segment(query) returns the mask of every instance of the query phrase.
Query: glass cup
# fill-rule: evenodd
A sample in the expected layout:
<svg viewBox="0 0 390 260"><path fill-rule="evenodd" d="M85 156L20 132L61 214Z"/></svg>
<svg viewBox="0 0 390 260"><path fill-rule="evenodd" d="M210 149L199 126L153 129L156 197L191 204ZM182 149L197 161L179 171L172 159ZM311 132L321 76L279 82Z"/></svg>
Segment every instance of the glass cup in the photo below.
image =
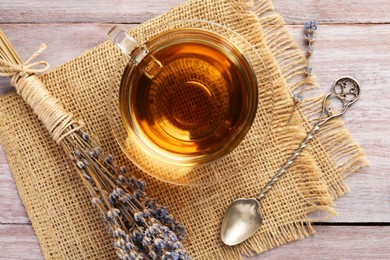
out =
<svg viewBox="0 0 390 260"><path fill-rule="evenodd" d="M200 184L218 179L220 174L212 173L217 165L222 164L221 159L226 157L243 141L255 119L259 98L257 78L248 55L261 61L259 56L249 43L236 33L220 25L199 21L175 22L161 33L155 35L142 44L116 26L109 32L109 36L124 55L117 71L123 71L120 80L114 78L113 89L109 101L114 135L125 153L138 167L158 179L178 184ZM223 28L231 37L215 32L214 27Z"/></svg>

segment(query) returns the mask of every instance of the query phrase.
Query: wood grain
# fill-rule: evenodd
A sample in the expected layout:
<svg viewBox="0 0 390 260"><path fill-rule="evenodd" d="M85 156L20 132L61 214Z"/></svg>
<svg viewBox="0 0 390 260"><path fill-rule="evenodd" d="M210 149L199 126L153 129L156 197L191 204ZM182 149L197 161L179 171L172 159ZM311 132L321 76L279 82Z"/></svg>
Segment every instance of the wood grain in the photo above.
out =
<svg viewBox="0 0 390 260"><path fill-rule="evenodd" d="M184 0L166 0L162 1L154 0L121 0L109 1L87 0L81 1L77 0L59 1L42 0L40 1L18 0L13 0L11 5L9 1L0 1L0 8L1 12L0 21L2 23L83 23L87 22L112 23L137 23L142 22L164 12L177 5L184 2Z"/></svg>
<svg viewBox="0 0 390 260"><path fill-rule="evenodd" d="M362 98L344 118L345 124L355 138L365 150L372 165L347 178L351 192L335 202L339 216L330 219L326 225L318 228L315 236L285 245L250 259L314 259L319 257L329 259L390 259L390 225L390 183L387 176L390 169L390 161L388 157L390 151L390 87L390 0L273 0L277 10L285 19L290 31L302 48L302 23L309 19L319 20L318 40L315 44L315 53L312 60L313 71L317 76L320 86L319 91L324 92L328 90L334 79L347 74L355 77L360 81L362 88ZM41 42L47 43L49 47L41 57L54 67L77 56L107 39L106 34L113 23L124 23L122 27L129 28L161 13L185 1L183 0L131 0L100 1L94 0L78 1L74 0L60 1L41 0L37 1L19 0L0 0L0 26L9 37L24 60L37 50ZM3 151L0 147L0 259L42 259L38 242L19 197ZM6 83L0 78L0 95L6 91L3 87Z"/></svg>
<svg viewBox="0 0 390 260"><path fill-rule="evenodd" d="M390 19L390 1L386 0L322 0L324 1L314 0L299 1L293 0L273 0L276 9L284 18L287 24L302 24L308 20L316 20L321 24L367 24L372 23L376 24L381 23L389 23Z"/></svg>
<svg viewBox="0 0 390 260"><path fill-rule="evenodd" d="M315 51L312 60L313 73L317 76L320 85L319 90L326 93L335 79L345 75L353 76L360 82L362 91L361 98L344 117L344 122L354 138L366 151L370 164L359 173L346 179L352 192L336 202L339 216L330 220L336 222L390 222L390 183L387 178L390 170L390 128L386 126L390 125L390 91L388 87L390 83L390 25L336 25L330 26L320 25L318 32L318 40L314 46ZM294 25L290 29L298 43L302 43L301 28Z"/></svg>
<svg viewBox="0 0 390 260"><path fill-rule="evenodd" d="M27 260L34 260L43 259L39 246L38 241L32 228L31 225L19 225L14 224L12 225L8 225L0 224L0 259L9 260L14 259Z"/></svg>
<svg viewBox="0 0 390 260"><path fill-rule="evenodd" d="M275 248L258 256L248 259L255 260L265 259L270 260L288 259L290 260L299 259L390 259L390 247L388 246L390 239L390 226L320 226L317 230L317 234L313 236L287 244L282 247Z"/></svg>
<svg viewBox="0 0 390 260"><path fill-rule="evenodd" d="M16 186L11 174L10 175L10 170L7 164L0 163L0 210L0 224L26 223L30 223L26 212L17 192ZM2 150L0 149L0 154L4 154Z"/></svg>
<svg viewBox="0 0 390 260"><path fill-rule="evenodd" d="M76 0L60 1L40 0L42 1L14 0L11 5L8 1L0 1L0 9L3 13L0 17L0 23L85 23L89 22L100 23L137 23L142 22L164 12L177 5L184 2L184 0L123 0L109 1L87 0L82 1ZM288 24L300 24L309 19L315 19L322 23L332 23L336 24L343 23L390 23L390 1L386 0L323 0L325 1L311 0L300 1L292 0L274 0L274 4L278 12L282 14Z"/></svg>

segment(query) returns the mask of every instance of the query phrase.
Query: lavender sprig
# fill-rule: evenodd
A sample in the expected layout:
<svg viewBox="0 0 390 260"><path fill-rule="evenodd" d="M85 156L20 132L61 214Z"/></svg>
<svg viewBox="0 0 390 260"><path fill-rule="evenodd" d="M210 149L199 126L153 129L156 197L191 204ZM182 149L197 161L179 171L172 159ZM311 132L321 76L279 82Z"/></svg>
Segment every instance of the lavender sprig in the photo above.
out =
<svg viewBox="0 0 390 260"><path fill-rule="evenodd" d="M304 25L304 36L307 48L306 49L306 58L307 62L306 71L306 76L305 81L302 87L299 92L293 95L294 105L290 114L287 124L288 125L290 124L293 114L298 103L302 102L304 99L303 92L305 89L307 85L309 78L311 78L312 74L312 69L310 65L310 58L312 55L314 51L313 44L315 40L315 32L317 31L318 25L317 21L307 21Z"/></svg>
<svg viewBox="0 0 390 260"><path fill-rule="evenodd" d="M112 237L115 251L119 258L124 260L153 259L165 259L182 260L191 258L183 248L182 242L185 238L185 227L168 212L168 208L158 204L154 198L149 198L145 191L146 185L145 181L133 177L126 177L127 167L117 165L112 155L103 155L101 148L95 145L88 134L77 130L74 134L67 136L61 144L70 155L72 160L76 166L78 174L82 179L92 198L91 203L100 213L107 230Z"/></svg>

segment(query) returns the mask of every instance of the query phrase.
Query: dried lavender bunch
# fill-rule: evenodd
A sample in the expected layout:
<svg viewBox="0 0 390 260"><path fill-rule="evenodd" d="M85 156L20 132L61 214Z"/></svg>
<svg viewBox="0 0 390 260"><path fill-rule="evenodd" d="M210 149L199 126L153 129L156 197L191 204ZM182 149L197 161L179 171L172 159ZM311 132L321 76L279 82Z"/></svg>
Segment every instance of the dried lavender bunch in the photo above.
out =
<svg viewBox="0 0 390 260"><path fill-rule="evenodd" d="M126 178L127 167L117 165L112 155L104 155L99 147L95 144L87 133L79 130L65 137L61 144L70 156L77 169L78 174L87 188L92 197L91 204L98 209L108 232L112 236L116 253L120 259L128 260L143 259L192 259L183 248L182 242L185 238L185 228L169 213L167 208L156 203L156 199L148 197L145 192L146 182L132 177Z"/></svg>
<svg viewBox="0 0 390 260"><path fill-rule="evenodd" d="M31 62L44 51L46 45L42 44L38 51L31 56L27 61L23 62L3 32L0 29L0 76L10 77L11 81L17 92L32 109L50 133L52 137L70 156L76 167L78 174L92 197L91 202L97 208L101 215L108 231L113 237L116 254L122 259L128 260L137 259L191 259L183 249L181 241L185 239L185 228L170 215L166 207L157 204L155 200L148 198L145 192L145 182L132 177L127 179L124 175L127 171L127 167L119 167L114 161L111 155L104 156L101 149L93 142L88 134L80 130L84 125L74 120L72 114L65 110L60 101L54 98L36 74L45 72L50 65L44 61Z"/></svg>

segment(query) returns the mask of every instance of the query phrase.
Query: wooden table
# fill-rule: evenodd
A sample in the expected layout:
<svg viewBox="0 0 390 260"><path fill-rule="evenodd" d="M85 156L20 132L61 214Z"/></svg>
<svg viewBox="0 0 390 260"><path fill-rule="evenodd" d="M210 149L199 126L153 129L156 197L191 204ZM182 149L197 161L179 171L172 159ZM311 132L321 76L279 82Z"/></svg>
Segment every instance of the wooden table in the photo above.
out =
<svg viewBox="0 0 390 260"><path fill-rule="evenodd" d="M346 179L351 192L336 202L339 215L319 225L315 236L285 245L253 258L282 259L311 259L316 258L347 259L390 259L390 83L390 0L274 0L276 8L284 17L292 34L303 47L302 25L306 20L315 19L320 23L314 56L312 60L314 72L317 76L323 92L328 90L334 79L344 75L351 75L360 81L362 88L362 98L345 117L345 124L355 138L366 151L371 165ZM46 42L50 48L41 57L55 67L106 40L106 33L113 23L123 23L122 27L130 27L155 16L184 1L182 0L131 0L104 1L90 0L86 1L74 0L53 1L45 0L30 1L26 0L0 0L0 25L24 59L35 52L41 42ZM4 153L0 146L0 259L42 259L37 239L18 194Z"/></svg>

